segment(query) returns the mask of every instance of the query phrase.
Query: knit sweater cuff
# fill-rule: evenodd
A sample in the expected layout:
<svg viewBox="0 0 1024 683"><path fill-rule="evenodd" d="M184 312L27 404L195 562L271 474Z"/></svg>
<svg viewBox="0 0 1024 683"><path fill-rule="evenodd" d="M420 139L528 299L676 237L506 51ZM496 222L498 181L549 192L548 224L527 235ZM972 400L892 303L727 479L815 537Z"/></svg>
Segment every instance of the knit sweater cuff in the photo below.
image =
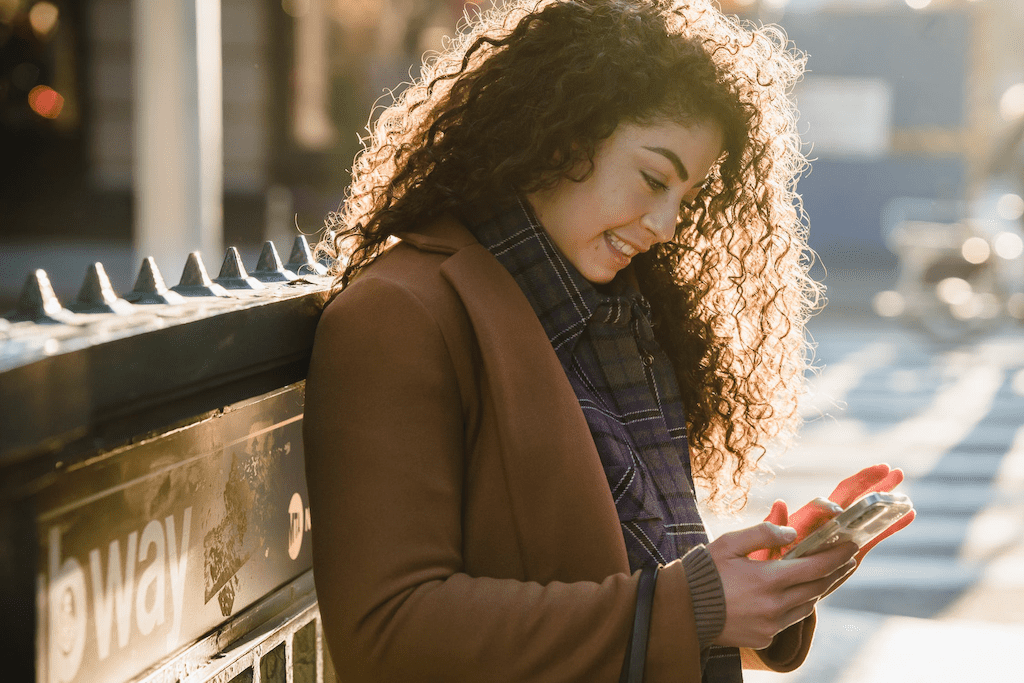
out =
<svg viewBox="0 0 1024 683"><path fill-rule="evenodd" d="M699 545L689 550L681 559L688 580L695 617L698 641L701 649L709 647L725 626L726 608L723 589L719 573L705 545Z"/></svg>

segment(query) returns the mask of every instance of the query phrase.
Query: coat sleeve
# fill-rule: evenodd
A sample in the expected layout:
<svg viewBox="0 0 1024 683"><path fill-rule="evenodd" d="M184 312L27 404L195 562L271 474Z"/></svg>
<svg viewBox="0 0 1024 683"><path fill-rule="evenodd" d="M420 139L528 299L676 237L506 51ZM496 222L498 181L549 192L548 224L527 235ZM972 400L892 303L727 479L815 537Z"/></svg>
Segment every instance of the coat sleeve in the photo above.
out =
<svg viewBox="0 0 1024 683"><path fill-rule="evenodd" d="M816 613L812 613L810 616L784 630L775 636L771 645L763 650L754 650L747 648L741 648L741 658L744 669L767 670L779 672L790 672L799 667L807 657L816 623Z"/></svg>
<svg viewBox="0 0 1024 683"><path fill-rule="evenodd" d="M304 439L312 524L314 573L326 641L339 675L347 681L617 681L634 613L638 575L616 574L598 582L540 583L468 575L463 569L461 523L465 428L459 388L445 338L427 307L413 293L390 281L362 278L330 303L319 324L307 381ZM645 680L700 683L699 654L686 577L678 560L659 572Z"/></svg>

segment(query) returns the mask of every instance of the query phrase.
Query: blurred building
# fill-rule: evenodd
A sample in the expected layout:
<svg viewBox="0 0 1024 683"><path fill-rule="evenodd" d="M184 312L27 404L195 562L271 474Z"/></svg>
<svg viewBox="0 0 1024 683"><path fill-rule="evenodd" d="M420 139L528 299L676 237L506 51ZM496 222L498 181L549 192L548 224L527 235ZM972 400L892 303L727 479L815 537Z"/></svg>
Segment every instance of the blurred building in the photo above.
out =
<svg viewBox="0 0 1024 683"><path fill-rule="evenodd" d="M135 118L146 79L170 78L176 69L173 58L149 74L139 71L139 29L138 3L131 0L0 0L0 310L8 308L30 269L44 267L62 299L74 296L88 263L102 259L117 288L130 287L138 267L131 249L138 191ZM441 36L452 31L465 3L452 0L220 0L222 87L223 243L254 252L265 239L320 231L326 213L338 207L374 101L409 78L423 51L440 47ZM167 139L168 152L189 143L185 140ZM205 255L208 268L216 268L221 254ZM180 274L163 266L168 281ZM166 0L166 4L191 5L184 0ZM200 9L216 0L195 0Z"/></svg>
<svg viewBox="0 0 1024 683"><path fill-rule="evenodd" d="M1024 117L1024 9L1018 0L722 0L724 9L754 21L780 23L797 46L809 54L808 74L795 92L814 170L800 184L812 225L812 244L831 267L890 268L893 262L880 237L880 212L893 197L956 198L968 196L984 177L999 147L1013 144L1013 125ZM223 243L254 251L264 238L320 230L325 214L339 206L373 103L411 77L424 50L436 49L470 3L459 0L220 0L223 182L222 217ZM0 308L8 308L30 268L46 267L61 297L74 296L89 261L103 260L117 287L130 287L137 267L131 248L138 190L133 184L134 119L144 75L133 64L141 36L132 0L0 0ZM207 255L208 267L216 267L220 254ZM156 75L177 69L170 61ZM1012 163L1017 152L1001 153ZM168 139L169 149L185 142Z"/></svg>
<svg viewBox="0 0 1024 683"><path fill-rule="evenodd" d="M1024 6L1016 0L733 0L727 5L747 17L779 23L796 46L808 54L808 72L794 93L801 113L800 126L814 169L799 183L811 224L811 243L829 268L892 268L896 260L883 244L879 218L889 202L902 196L940 201L972 199L989 181L996 159L1018 158L1012 133L1024 114Z"/></svg>

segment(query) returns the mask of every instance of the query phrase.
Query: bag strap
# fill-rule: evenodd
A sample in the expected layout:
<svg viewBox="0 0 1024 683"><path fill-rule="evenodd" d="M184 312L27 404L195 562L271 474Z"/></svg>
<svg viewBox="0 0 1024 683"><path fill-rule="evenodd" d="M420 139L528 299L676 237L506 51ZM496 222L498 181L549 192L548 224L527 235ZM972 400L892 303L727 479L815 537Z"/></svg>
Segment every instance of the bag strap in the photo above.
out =
<svg viewBox="0 0 1024 683"><path fill-rule="evenodd" d="M633 626L627 646L619 683L642 683L644 676L644 670L655 588L657 575L660 567L656 564L642 568L638 583L637 600Z"/></svg>

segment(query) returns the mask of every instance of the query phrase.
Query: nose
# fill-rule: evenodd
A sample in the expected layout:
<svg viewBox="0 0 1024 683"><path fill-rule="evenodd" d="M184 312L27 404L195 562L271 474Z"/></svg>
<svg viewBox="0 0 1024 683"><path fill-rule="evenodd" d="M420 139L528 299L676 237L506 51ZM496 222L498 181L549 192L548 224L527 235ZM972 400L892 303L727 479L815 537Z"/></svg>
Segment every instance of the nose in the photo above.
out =
<svg viewBox="0 0 1024 683"><path fill-rule="evenodd" d="M651 233L654 236L653 243L661 243L670 241L674 238L677 222L678 211L673 206L673 209L661 208L650 211L643 215L640 222L641 227Z"/></svg>

